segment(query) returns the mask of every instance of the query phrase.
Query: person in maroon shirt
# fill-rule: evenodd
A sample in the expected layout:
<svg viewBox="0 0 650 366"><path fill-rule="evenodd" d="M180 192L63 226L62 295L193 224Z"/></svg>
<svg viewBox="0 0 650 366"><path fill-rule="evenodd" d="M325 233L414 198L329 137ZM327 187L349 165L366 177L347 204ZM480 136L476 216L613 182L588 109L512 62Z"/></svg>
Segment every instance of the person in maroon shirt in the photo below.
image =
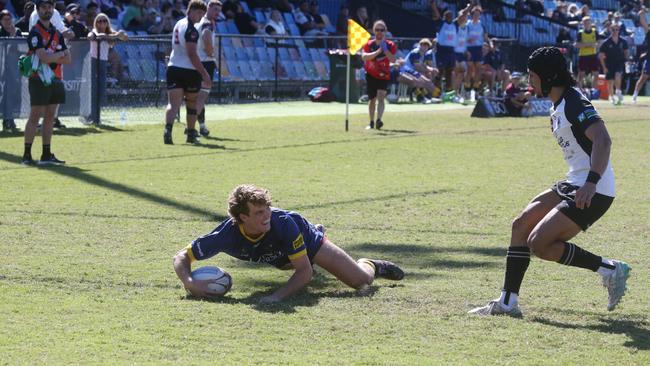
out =
<svg viewBox="0 0 650 366"><path fill-rule="evenodd" d="M370 39L362 49L361 57L365 62L364 67L366 74L367 87L369 102L369 112L370 122L367 129L381 129L383 125L382 118L385 107L384 102L390 77L390 63L396 61L397 46L391 41L386 39L387 26L383 20L378 20L373 23L373 31L375 38ZM377 118L376 125L374 121L375 111L375 105L377 108Z"/></svg>

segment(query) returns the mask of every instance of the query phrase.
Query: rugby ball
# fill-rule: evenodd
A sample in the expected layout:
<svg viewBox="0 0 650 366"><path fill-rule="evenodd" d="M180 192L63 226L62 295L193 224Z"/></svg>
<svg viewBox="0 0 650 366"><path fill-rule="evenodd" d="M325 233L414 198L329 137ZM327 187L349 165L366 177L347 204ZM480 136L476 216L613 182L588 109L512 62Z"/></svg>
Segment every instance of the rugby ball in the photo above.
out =
<svg viewBox="0 0 650 366"><path fill-rule="evenodd" d="M217 295L224 295L231 289L232 285L232 279L230 275L226 272L220 268L215 266L205 266L192 271L192 278L195 280L209 280L210 282L208 288Z"/></svg>

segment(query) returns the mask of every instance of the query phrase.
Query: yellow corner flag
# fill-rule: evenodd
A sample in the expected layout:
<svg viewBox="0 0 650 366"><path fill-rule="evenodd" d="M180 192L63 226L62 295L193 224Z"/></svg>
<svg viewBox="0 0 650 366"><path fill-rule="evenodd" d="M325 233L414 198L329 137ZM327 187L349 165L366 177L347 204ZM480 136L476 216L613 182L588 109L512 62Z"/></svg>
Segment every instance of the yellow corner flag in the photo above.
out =
<svg viewBox="0 0 650 366"><path fill-rule="evenodd" d="M351 19L348 19L348 46L350 54L354 55L367 43L371 36L364 28L357 23Z"/></svg>

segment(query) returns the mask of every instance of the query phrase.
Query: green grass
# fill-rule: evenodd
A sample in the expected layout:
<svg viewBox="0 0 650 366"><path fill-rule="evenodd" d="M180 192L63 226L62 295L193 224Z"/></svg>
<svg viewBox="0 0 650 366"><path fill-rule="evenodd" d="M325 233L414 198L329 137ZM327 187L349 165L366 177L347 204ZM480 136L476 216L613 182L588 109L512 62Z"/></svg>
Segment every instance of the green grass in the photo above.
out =
<svg viewBox="0 0 650 366"><path fill-rule="evenodd" d="M468 118L470 107L449 111L432 106L415 110L393 105L387 108L385 131L364 131L365 115L352 115L350 132L343 132L343 116L333 106L284 103L264 118L238 119L240 107L229 113L227 107L213 107L207 114L220 116L208 124L214 134L201 148L182 144L182 126L175 129L176 146L163 146L161 126L144 125L98 129L72 128L54 137L53 151L69 165L45 169L21 167L22 137L0 135L0 360L1 364L295 364L304 365L545 364L650 365L649 260L650 175L648 105L617 107L598 104L613 139L613 163L617 176L618 197L607 215L573 242L598 254L628 261L633 268L627 296L615 312L606 312L606 293L594 273L533 259L520 294L525 319L468 317L466 311L499 295L511 221L533 196L564 176L566 167L545 118L484 120ZM377 280L369 296L359 296L320 269L309 287L285 304L260 306L258 300L286 281L290 273L242 262L220 255L201 264L222 266L232 274L235 286L223 301L187 300L171 265L171 257L194 238L211 230L225 215L226 196L235 185L249 181L270 189L278 207L297 210L313 222L323 222L330 238L354 256L385 257L402 265L408 276L399 284ZM322 110L298 116L295 108ZM40 138L36 139L34 156L40 155ZM284 108L289 116L278 115L277 109ZM363 113L363 106L355 106L354 113Z"/></svg>

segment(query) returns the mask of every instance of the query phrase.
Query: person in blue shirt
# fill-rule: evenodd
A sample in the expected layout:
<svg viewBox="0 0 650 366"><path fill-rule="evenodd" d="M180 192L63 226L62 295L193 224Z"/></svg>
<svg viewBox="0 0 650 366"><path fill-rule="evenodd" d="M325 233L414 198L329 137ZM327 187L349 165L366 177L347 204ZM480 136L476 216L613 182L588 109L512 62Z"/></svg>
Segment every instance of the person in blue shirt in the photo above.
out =
<svg viewBox="0 0 650 366"><path fill-rule="evenodd" d="M209 281L194 280L191 275L191 265L193 261L209 259L221 252L242 260L270 264L279 269L293 269L294 272L285 285L261 299L261 303L273 303L281 301L296 293L311 281L313 274L312 266L316 264L329 272L347 285L356 289L363 289L372 283L376 277L380 277L393 280L401 280L405 274L398 266L388 261L363 258L355 261L343 250L328 240L321 225L314 225L297 213L272 207L270 194L267 190L248 184L238 186L232 191L228 201L230 218L219 225L209 234L199 237L188 246L177 253L173 260L175 272L188 292L197 297L219 297L208 288Z"/></svg>
<svg viewBox="0 0 650 366"><path fill-rule="evenodd" d="M430 95L435 91L436 87L433 81L438 74L438 70L435 66L436 64L435 53L432 48L432 43L428 38L423 38L415 48L408 53L400 67L400 71L398 80L403 83L411 87L417 88L426 89ZM431 99L425 96L424 103L431 103Z"/></svg>

